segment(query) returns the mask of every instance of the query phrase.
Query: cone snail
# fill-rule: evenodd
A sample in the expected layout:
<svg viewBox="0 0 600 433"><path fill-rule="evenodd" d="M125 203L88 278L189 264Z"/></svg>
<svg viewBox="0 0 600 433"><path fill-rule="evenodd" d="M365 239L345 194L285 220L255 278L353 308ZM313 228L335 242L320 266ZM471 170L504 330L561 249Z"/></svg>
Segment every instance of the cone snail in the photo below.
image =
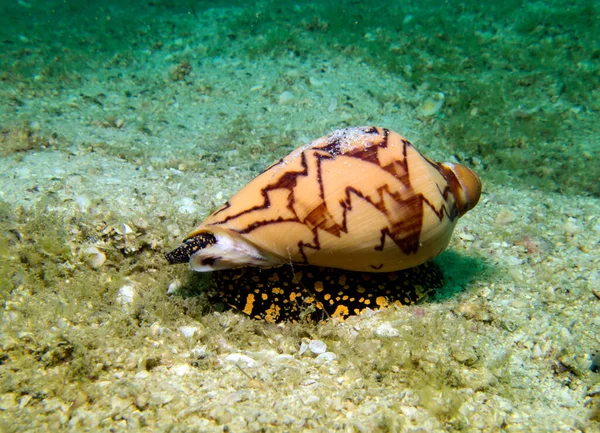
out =
<svg viewBox="0 0 600 433"><path fill-rule="evenodd" d="M201 272L251 266L266 268L288 264L309 265L365 272L391 272L415 267L433 258L446 248L458 219L477 204L481 193L481 180L471 169L459 164L434 162L422 155L402 136L385 128L369 127L355 127L335 131L295 150L269 167L245 186L189 234L182 245L166 255L170 264L189 262L192 269Z"/></svg>

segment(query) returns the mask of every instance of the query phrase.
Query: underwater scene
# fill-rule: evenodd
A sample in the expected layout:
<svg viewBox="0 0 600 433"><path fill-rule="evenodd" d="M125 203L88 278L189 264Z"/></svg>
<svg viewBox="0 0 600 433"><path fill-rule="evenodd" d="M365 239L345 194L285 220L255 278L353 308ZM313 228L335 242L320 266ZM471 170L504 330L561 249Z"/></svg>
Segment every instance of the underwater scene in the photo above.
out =
<svg viewBox="0 0 600 433"><path fill-rule="evenodd" d="M600 432L600 1L556 0L483 2L471 0L292 1L188 0L0 0L0 432L8 432L436 432Z"/></svg>

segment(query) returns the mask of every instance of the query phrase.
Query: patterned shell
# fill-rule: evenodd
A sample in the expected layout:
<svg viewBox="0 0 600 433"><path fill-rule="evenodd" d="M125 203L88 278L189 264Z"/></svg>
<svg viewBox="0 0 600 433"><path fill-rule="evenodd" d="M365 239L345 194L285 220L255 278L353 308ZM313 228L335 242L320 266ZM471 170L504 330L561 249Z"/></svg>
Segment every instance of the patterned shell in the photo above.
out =
<svg viewBox="0 0 600 433"><path fill-rule="evenodd" d="M247 266L272 267L284 264L304 264L368 272L388 272L415 267L438 255L447 246L458 218L477 205L481 191L481 182L473 171L459 164L433 162L419 153L405 138L387 129L372 127L359 127L339 130L297 149L268 168L244 187L191 233L184 244L166 256L171 263L188 261L195 271L208 271Z"/></svg>

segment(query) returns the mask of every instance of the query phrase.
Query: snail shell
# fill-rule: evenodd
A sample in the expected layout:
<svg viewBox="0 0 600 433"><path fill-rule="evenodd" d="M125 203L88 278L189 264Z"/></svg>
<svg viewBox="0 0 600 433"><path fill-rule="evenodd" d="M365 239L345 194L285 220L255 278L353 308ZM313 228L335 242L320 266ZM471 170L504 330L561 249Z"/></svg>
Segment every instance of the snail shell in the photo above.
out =
<svg viewBox="0 0 600 433"><path fill-rule="evenodd" d="M170 263L190 262L192 270L207 271L248 266L271 267L292 263L370 272L390 272L414 267L433 258L447 247L458 218L477 205L481 191L480 178L467 167L452 163L436 163L423 156L402 136L388 129L372 127L357 127L338 130L295 150L269 167L244 187L189 234L184 244L167 255Z"/></svg>

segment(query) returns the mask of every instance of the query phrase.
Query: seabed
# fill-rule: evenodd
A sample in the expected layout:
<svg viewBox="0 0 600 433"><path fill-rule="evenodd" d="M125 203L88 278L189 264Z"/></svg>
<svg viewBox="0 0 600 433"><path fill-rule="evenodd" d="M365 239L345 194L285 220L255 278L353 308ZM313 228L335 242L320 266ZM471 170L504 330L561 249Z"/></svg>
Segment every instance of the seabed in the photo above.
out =
<svg viewBox="0 0 600 433"><path fill-rule="evenodd" d="M0 324L0 431L293 432L595 432L600 430L600 142L600 56L598 2L504 0L499 6L472 1L368 2L188 1L103 2L0 0L0 12ZM448 279L437 299L419 305L368 312L340 323L274 325L252 319L207 300L206 279L181 266L168 266L163 254L177 245L191 228L272 162L299 146L336 129L364 125L384 126L400 133L431 159L458 161L479 172L485 187L480 204L460 221L448 250L437 259Z"/></svg>

